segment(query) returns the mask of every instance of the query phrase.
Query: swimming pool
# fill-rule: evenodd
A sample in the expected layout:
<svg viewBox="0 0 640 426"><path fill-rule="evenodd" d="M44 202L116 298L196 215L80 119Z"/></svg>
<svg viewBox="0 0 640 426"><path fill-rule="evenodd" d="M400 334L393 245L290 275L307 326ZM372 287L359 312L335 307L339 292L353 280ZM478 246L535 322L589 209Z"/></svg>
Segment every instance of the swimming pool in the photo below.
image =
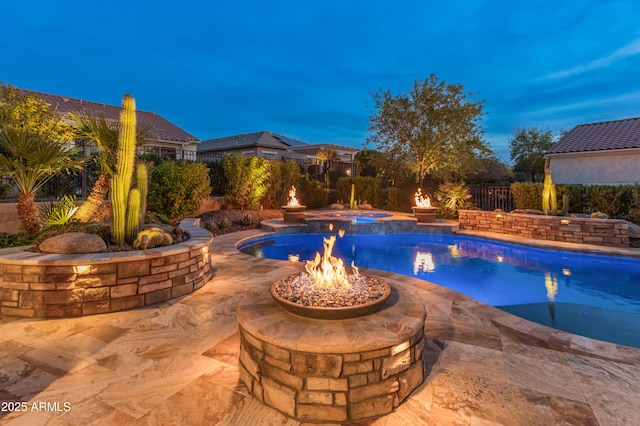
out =
<svg viewBox="0 0 640 426"><path fill-rule="evenodd" d="M337 240L333 253L343 258L347 264L389 271L423 279L460 292L481 301L535 322L569 332L629 346L640 347L640 333L636 332L640 319L640 259L582 254L534 248L454 235L401 233L397 234L348 234ZM290 255L297 255L301 261L311 259L322 249L322 239L327 234L290 234L264 237L243 243L238 249L247 254L269 258L287 260Z"/></svg>

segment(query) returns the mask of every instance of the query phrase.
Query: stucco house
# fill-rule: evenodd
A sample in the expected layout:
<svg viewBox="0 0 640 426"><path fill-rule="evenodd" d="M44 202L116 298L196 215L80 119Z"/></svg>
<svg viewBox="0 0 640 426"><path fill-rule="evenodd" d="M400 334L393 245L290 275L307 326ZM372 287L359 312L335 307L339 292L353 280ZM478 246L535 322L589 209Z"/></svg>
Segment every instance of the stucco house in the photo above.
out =
<svg viewBox="0 0 640 426"><path fill-rule="evenodd" d="M195 160L197 147L200 142L197 138L155 113L136 110L138 126L149 128L151 137L141 151L159 154L166 158L177 159L185 158ZM63 96L19 89L24 93L41 99L50 104L53 111L66 118L70 113L83 114L99 117L103 117L109 121L118 122L122 107L104 104Z"/></svg>
<svg viewBox="0 0 640 426"><path fill-rule="evenodd" d="M626 119L578 125L562 137L547 153L554 183L579 184L629 184L640 183L640 117Z"/></svg>
<svg viewBox="0 0 640 426"><path fill-rule="evenodd" d="M332 150L338 154L339 161L353 163L353 157L360 149L350 147L325 143L319 144L311 144L282 135L266 131L235 135L202 141L197 149L199 156L204 157L208 154L218 155L230 153L239 153L271 159L315 160L319 150Z"/></svg>

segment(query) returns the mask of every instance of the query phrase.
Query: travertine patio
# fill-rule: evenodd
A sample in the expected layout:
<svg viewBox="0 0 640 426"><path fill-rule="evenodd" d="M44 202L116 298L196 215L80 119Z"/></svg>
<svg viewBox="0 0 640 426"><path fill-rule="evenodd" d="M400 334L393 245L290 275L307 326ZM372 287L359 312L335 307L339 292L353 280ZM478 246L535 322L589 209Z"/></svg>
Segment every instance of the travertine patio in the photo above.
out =
<svg viewBox="0 0 640 426"><path fill-rule="evenodd" d="M236 307L240 300L261 290L275 280L292 273L296 265L286 262L251 257L235 251L235 242L262 231L249 231L215 238L210 254L215 276L203 288L178 300L134 310L79 318L51 320L0 319L0 401L25 401L24 412L0 412L1 425L70 425L93 424L266 425L301 424L253 399L239 380L238 366L239 342ZM423 281L391 273L375 272L393 285L412 287L425 305L428 317L425 323L427 378L406 402L389 415L366 423L376 425L547 425L551 424L600 425L640 424L640 350L567 334L523 320L444 288Z"/></svg>

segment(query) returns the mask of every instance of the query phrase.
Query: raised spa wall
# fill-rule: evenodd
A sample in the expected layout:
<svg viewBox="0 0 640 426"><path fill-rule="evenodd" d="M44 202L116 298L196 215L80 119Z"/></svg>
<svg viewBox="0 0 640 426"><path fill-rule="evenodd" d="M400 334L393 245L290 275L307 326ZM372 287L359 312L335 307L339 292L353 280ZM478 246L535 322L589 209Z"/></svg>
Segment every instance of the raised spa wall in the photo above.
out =
<svg viewBox="0 0 640 426"><path fill-rule="evenodd" d="M460 230L466 230L499 233L528 238L575 243L588 244L616 247L629 247L629 227L626 221L618 219L597 219L577 217L566 217L494 212L474 210L459 210L459 222Z"/></svg>
<svg viewBox="0 0 640 426"><path fill-rule="evenodd" d="M19 247L0 250L0 314L4 315L37 318L49 318L72 317L112 312L155 304L191 293L204 285L211 278L211 270L209 252L213 237L211 233L198 227L199 219L186 219L179 224L190 236L189 240L171 246L125 252L86 254L45 254L24 250L29 247Z"/></svg>

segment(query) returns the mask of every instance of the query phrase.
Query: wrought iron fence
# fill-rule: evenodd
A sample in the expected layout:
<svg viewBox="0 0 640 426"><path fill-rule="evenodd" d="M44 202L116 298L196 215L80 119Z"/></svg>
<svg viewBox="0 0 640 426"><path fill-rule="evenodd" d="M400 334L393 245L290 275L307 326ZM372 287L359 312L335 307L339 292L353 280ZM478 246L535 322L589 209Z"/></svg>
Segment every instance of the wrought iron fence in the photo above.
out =
<svg viewBox="0 0 640 426"><path fill-rule="evenodd" d="M497 209L501 209L507 212L513 210L515 205L514 202L509 185L469 185L469 190L472 197L471 201L483 210L491 211Z"/></svg>

